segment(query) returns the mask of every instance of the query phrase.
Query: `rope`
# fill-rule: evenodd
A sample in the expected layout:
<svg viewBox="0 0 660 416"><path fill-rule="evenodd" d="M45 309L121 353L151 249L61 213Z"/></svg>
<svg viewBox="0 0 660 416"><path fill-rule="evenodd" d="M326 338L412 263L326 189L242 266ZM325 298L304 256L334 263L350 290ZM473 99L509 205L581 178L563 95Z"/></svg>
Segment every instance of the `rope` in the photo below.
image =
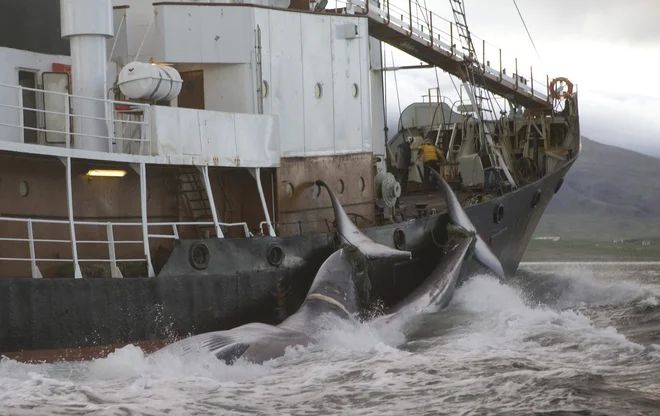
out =
<svg viewBox="0 0 660 416"><path fill-rule="evenodd" d="M520 17L526 31L534 49L536 53L540 63L546 73L547 73L547 69L546 69L544 64L534 42L523 17L517 4L516 0L512 0Z"/></svg>

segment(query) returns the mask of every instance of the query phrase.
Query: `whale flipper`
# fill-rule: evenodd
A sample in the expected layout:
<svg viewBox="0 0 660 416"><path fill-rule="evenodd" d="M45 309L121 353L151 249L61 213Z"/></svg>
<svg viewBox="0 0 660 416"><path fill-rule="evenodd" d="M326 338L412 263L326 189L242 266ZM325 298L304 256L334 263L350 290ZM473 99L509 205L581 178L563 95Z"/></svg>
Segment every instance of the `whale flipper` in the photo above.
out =
<svg viewBox="0 0 660 416"><path fill-rule="evenodd" d="M413 254L409 251L402 251L374 242L360 231L350 219L329 186L320 180L316 180L316 185L325 188L328 192L332 203L337 225L337 230L342 244L346 244L355 246L366 257L370 259L380 258L403 259L411 259Z"/></svg>
<svg viewBox="0 0 660 416"><path fill-rule="evenodd" d="M241 357L250 346L250 344L240 343L233 343L235 344L230 344L214 351L214 355L220 360L229 365L233 365L237 359Z"/></svg>
<svg viewBox="0 0 660 416"><path fill-rule="evenodd" d="M476 229L463 209L455 194L448 184L436 170L430 169L437 181L439 190L443 193L445 197L450 218L454 223L464 228L468 231L474 233L476 240L473 252L476 260L485 267L491 270L501 277L504 277L504 272L500 261L494 254L491 249L479 235Z"/></svg>

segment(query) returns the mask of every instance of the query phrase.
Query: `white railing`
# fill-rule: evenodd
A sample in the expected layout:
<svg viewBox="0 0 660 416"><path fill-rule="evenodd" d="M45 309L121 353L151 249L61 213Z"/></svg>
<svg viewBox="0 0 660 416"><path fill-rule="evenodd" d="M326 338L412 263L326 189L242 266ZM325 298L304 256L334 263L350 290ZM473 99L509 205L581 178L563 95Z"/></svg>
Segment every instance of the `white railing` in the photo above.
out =
<svg viewBox="0 0 660 416"><path fill-rule="evenodd" d="M356 13L366 11L368 2L368 17L381 23L395 28L409 36L412 40L450 55L461 61L470 58L465 50L461 48L461 41L455 23L423 7L415 0L380 0L380 8L370 0L335 0L335 9L357 6ZM532 66L524 65L515 57L503 54L502 49L477 36L470 30L476 56L471 58L478 61L485 73L502 83L506 82L508 87L514 90L521 90L541 100L548 101L548 76L541 73L534 73Z"/></svg>
<svg viewBox="0 0 660 416"><path fill-rule="evenodd" d="M118 245L145 245L145 240L154 239L179 239L179 226L214 226L214 222L153 222L147 223L147 227L171 227L173 234L149 234L141 239L129 240L116 240L114 236L116 227L143 227L141 222L109 222L87 221L73 221L73 225L78 227L87 226L105 227L106 239L90 240L76 240L74 245L71 239L35 238L34 224L70 225L70 221L64 220L34 219L23 218L0 217L0 223L25 223L28 237L0 237L0 242L29 243L29 257L0 257L0 261L19 262L30 262L32 275L33 278L42 278L37 262L65 262L74 263L75 277L81 278L80 270L77 263L81 262L94 263L109 263L112 278L121 278L122 274L116 264L122 262L149 262L147 256L138 258L121 258L117 256L116 250ZM37 255L37 244L67 244L72 246L72 252L77 253L77 245L107 245L108 258L80 258L75 254L70 258L53 258L41 257ZM243 222L237 223L218 223L224 227L241 227L246 237L252 237L247 224ZM7 231L7 224L1 224L0 230Z"/></svg>
<svg viewBox="0 0 660 416"><path fill-rule="evenodd" d="M6 127L0 135L0 139L25 143L25 131L34 131L37 135L37 141L32 144L52 145L69 148L82 148L107 152L140 155L150 154L150 144L151 138L149 105L143 104L83 97L59 92L0 83L0 126ZM76 109L91 105L103 105L105 109L104 117L76 114ZM34 107L25 105L23 96L27 92L34 93L35 102ZM27 126L24 114L35 113L36 123Z"/></svg>

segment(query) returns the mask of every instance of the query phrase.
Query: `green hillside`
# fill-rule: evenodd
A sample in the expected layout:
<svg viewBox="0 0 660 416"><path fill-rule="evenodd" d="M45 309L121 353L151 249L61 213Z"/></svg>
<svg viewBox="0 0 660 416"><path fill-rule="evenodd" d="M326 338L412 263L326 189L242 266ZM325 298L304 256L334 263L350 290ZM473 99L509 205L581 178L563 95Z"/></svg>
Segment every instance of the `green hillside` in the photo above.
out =
<svg viewBox="0 0 660 416"><path fill-rule="evenodd" d="M576 163L569 172L560 191L550 203L536 231L536 236L545 235L560 236L564 238L596 240L608 240L660 236L660 159L631 151L599 143L583 138L583 151Z"/></svg>

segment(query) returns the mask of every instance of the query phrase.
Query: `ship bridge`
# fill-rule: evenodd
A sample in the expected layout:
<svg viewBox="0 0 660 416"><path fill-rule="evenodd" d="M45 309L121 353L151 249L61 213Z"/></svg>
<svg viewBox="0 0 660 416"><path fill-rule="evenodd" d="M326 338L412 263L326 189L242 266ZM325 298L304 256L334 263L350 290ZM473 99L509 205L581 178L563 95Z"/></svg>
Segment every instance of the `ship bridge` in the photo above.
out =
<svg viewBox="0 0 660 416"><path fill-rule="evenodd" d="M532 67L529 68L528 76L522 75L518 68L518 60L514 59L508 62L514 69L508 75L502 59L502 50L493 46L471 34L474 44L474 53L470 54L466 39L467 25L451 22L424 8L412 0L407 0L407 7L400 6L405 0L396 4L388 0L384 0L378 5L370 0L352 0L347 7L353 7L356 15L367 16L369 23L369 34L375 38L465 81L469 74L475 85L530 109L552 109L552 104L548 92L548 80L547 76L534 80ZM491 66L490 56L494 55L495 66Z"/></svg>

